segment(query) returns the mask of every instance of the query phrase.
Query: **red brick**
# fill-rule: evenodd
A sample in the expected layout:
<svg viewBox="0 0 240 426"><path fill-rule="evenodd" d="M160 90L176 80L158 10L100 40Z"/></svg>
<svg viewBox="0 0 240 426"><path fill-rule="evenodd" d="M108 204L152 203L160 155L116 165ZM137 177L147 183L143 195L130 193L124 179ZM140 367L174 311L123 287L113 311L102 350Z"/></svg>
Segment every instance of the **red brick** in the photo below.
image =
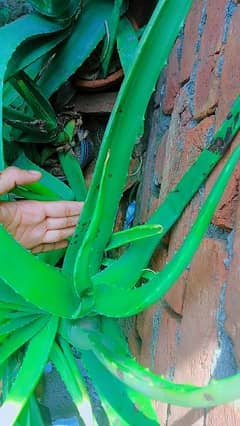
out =
<svg viewBox="0 0 240 426"><path fill-rule="evenodd" d="M196 119L200 119L208 115L214 111L218 102L219 90L219 79L216 72L216 66L218 58L218 54L221 50L223 30L224 28L224 23L226 0L219 0L216 4L216 0L209 0L207 4L207 9L206 13L207 17L206 23L202 37L199 58L200 63L198 69L196 80L195 97L195 107L194 116Z"/></svg>
<svg viewBox="0 0 240 426"><path fill-rule="evenodd" d="M179 94L176 99L171 122L169 130L168 137L166 144L166 148L162 181L160 199L162 201L170 190L175 186L179 179L182 175L184 170L183 166L184 148L184 143L186 132L186 124L190 121L191 117L189 110L188 103L188 99L184 88L182 88ZM184 118L184 123L182 123L182 118Z"/></svg>
<svg viewBox="0 0 240 426"><path fill-rule="evenodd" d="M186 21L184 33L184 37L183 52L182 56L181 65L180 82L183 83L189 79L192 69L195 57L195 44L198 38L198 28L200 21L203 4L202 0L194 0L192 7Z"/></svg>
<svg viewBox="0 0 240 426"><path fill-rule="evenodd" d="M234 213L236 209L237 202L239 191L240 168L240 164L238 164L226 188L218 206L214 214L212 221L213 224L221 227L227 229L232 229L234 224ZM228 152L214 170L208 180L206 184L206 194L208 193L216 180L223 166L226 162L229 155L229 152ZM240 140L240 136L237 136L230 150L231 152L237 144L238 144Z"/></svg>
<svg viewBox="0 0 240 426"><path fill-rule="evenodd" d="M180 69L178 57L178 50L180 46L181 41L178 39L177 40L169 58L169 62L167 70L167 74L166 91L165 97L163 105L163 111L165 114L169 114L173 111L174 103L175 99L180 87L179 78Z"/></svg>
<svg viewBox="0 0 240 426"><path fill-rule="evenodd" d="M162 183L160 196L160 200L163 200L167 194L178 182L186 170L195 160L204 144L206 133L213 124L213 117L209 117L202 121L196 127L192 128L187 127L191 117L188 105L188 100L184 87L176 99L176 100L168 135L168 139L166 143L166 147L163 172L162 179Z"/></svg>
<svg viewBox="0 0 240 426"><path fill-rule="evenodd" d="M226 301L225 305L226 317L225 327L227 332L232 339L235 348L235 352L238 362L240 362L240 326L239 317L240 295L240 286L239 288L240 276L239 256L240 250L240 202L239 202L236 210L234 238L232 250L233 250L233 257L230 264L230 269L228 279L228 284L226 292Z"/></svg>
<svg viewBox="0 0 240 426"><path fill-rule="evenodd" d="M206 58L206 60L201 62L199 66L196 81L195 93L194 104L194 118L199 120L211 114L215 111L218 102L219 92L219 79L216 74L215 70L217 59L217 55Z"/></svg>
<svg viewBox="0 0 240 426"><path fill-rule="evenodd" d="M206 134L208 130L213 124L214 117L208 117L193 129L187 129L185 135L184 155L179 163L179 169L181 170L181 174L193 163L203 147ZM178 249L189 230L194 219L198 213L199 205L199 196L197 195L187 207L181 217L176 226L171 233L168 256L169 260ZM182 275L178 281L166 295L166 299L174 311L181 315L182 313L183 303L185 291L185 287L188 271L186 270ZM167 176L166 179L170 179Z"/></svg>
<svg viewBox="0 0 240 426"><path fill-rule="evenodd" d="M218 0L217 2L214 0L208 0L206 13L207 17L205 26L201 42L200 55L200 60L204 60L208 56L212 56L215 54L220 52L222 44L222 39L224 28L225 8L228 0Z"/></svg>
<svg viewBox="0 0 240 426"><path fill-rule="evenodd" d="M225 118L233 101L239 92L240 63L238 59L238 40L240 36L240 29L239 25L240 15L240 9L237 9L233 17L230 28L227 43L225 48L224 61L220 89L220 96L218 108L216 116L216 129L220 126L221 121ZM238 166L232 177L216 212L213 219L213 223L219 226L230 229L233 227L233 214L235 209L236 199L238 195L238 187L240 171ZM216 168L212 174L207 185L207 192L217 177L226 160L226 155L225 157ZM239 139L237 137L234 144L238 143Z"/></svg>
<svg viewBox="0 0 240 426"><path fill-rule="evenodd" d="M168 255L168 259L171 259L176 251L181 245L184 238L188 232L190 228L192 222L191 207L188 206L180 219L178 224L171 233ZM186 283L189 271L185 270L181 276L174 285L169 291L166 295L165 298L168 303L175 312L182 315Z"/></svg>
<svg viewBox="0 0 240 426"><path fill-rule="evenodd" d="M227 405L222 406L214 408L210 410L207 416L205 426L239 426L240 422L240 411L238 407L234 408L234 405L227 404Z"/></svg>
<svg viewBox="0 0 240 426"><path fill-rule="evenodd" d="M142 344L140 353L138 358L140 363L144 366L153 369L154 366L153 361L153 318L155 314L161 306L161 304L157 303L139 315L138 315L137 319L136 326L138 333L142 340Z"/></svg>
<svg viewBox="0 0 240 426"><path fill-rule="evenodd" d="M214 116L209 116L202 120L196 127L189 129L187 129L185 140L185 144L184 148L186 160L188 166L194 162L200 153L204 146L206 139L207 132L213 127L215 120Z"/></svg>
<svg viewBox="0 0 240 426"><path fill-rule="evenodd" d="M155 368L155 372L160 375L167 377L171 376L171 372L175 370L174 369L176 361L177 349L176 339L178 326L178 322L176 318L173 317L163 308L162 313L161 321L158 333L158 339L155 343L156 347ZM166 425L168 416L168 404L164 404L159 401L155 401L155 407L158 415L159 421L161 425Z"/></svg>
<svg viewBox="0 0 240 426"><path fill-rule="evenodd" d="M239 93L239 85L240 65L239 56L238 54L239 50L240 28L239 24L240 18L240 9L238 8L233 16L229 31L227 43L224 50L224 61L222 75L221 80L220 93L220 97L218 109L217 114L217 127L219 127L220 123L226 116L232 103L236 97Z"/></svg>
<svg viewBox="0 0 240 426"><path fill-rule="evenodd" d="M223 262L226 255L225 246L223 241L216 241L212 239L204 239L192 262L187 281L186 295L184 303L183 316L180 333L180 342L177 353L177 358L174 382L181 383L192 383L196 385L203 385L207 384L210 378L213 359L215 352L218 347L218 340L216 318L216 313L219 307L222 286L226 279L227 272ZM187 426L193 425L204 426L204 411L180 407L171 406L171 412L168 424L171 425Z"/></svg>

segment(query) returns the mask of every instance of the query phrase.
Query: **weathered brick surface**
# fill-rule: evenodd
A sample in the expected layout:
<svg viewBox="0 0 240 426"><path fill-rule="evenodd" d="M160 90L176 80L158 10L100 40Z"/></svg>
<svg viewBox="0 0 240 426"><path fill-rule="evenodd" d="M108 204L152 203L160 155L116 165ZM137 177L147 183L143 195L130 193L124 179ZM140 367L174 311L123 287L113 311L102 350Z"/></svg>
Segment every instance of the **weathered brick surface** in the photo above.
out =
<svg viewBox="0 0 240 426"><path fill-rule="evenodd" d="M162 301L137 318L135 322L135 332L138 340L135 351L140 361L159 374L163 374L178 383L192 383L198 385L207 385L212 378L218 379L234 374L239 370L240 358L240 324L239 320L240 292L239 288L240 272L240 200L239 191L240 165L238 165L226 189L212 220L212 225L190 265ZM147 153L145 164L141 215L145 220L177 183L187 169L194 161L227 114L231 104L239 92L240 61L238 52L240 36L240 1L228 0L195 0L185 26L182 41L178 40L173 50L166 73L166 84L158 87L158 94L164 113L171 114L170 125L164 136L161 130L163 117L160 109L155 110L150 135L150 147ZM235 426L240 424L240 412L239 403L228 404L208 410L170 406L157 401L155 405L157 409L161 426ZM238 135L229 151L187 207L181 217L168 235L164 255L159 251L154 255L153 267L158 270L164 267L164 262L170 260L181 245L229 154L240 141ZM151 192L154 179L160 186L159 197ZM160 99L160 93L165 91L166 95L165 101ZM182 49L182 56L179 63L180 46Z"/></svg>
<svg viewBox="0 0 240 426"><path fill-rule="evenodd" d="M194 106L194 117L197 119L201 119L214 111L218 102L219 88L218 64L219 54L221 51L224 26L225 8L226 0L220 0L217 2L214 0L209 0L207 3L206 16L206 22L201 41L201 45L199 55L199 62L196 79L195 99Z"/></svg>
<svg viewBox="0 0 240 426"><path fill-rule="evenodd" d="M236 210L235 219L235 231L230 235L228 249L229 273L228 280L228 284L226 292L226 329L233 342L237 359L240 364L240 323L239 319L240 305L240 288L239 284L240 280L240 264L239 260L240 246L240 203L238 200L238 205Z"/></svg>
<svg viewBox="0 0 240 426"><path fill-rule="evenodd" d="M240 61L236 55L238 49L238 45L237 41L240 36L240 29L239 25L240 15L240 8L238 7L232 19L230 26L227 43L225 47L223 68L221 81L220 94L220 99L216 116L216 127L218 128L221 122L226 116L233 101L239 92ZM232 229L233 225L232 217L236 206L235 201L238 196L238 189L240 170L238 166L221 201L218 208L215 213L213 221L216 225L226 228ZM214 172L211 177L208 184L208 188L212 185L226 160L225 158L224 158Z"/></svg>
<svg viewBox="0 0 240 426"><path fill-rule="evenodd" d="M184 155L184 145L186 130L186 125L191 119L191 114L189 110L188 104L188 100L187 95L185 89L182 89L176 99L175 106L173 111L171 123L168 134L168 138L166 142L166 148L165 155L161 189L160 196L160 200L162 201L170 189L171 190L175 186L179 179L182 175L184 171L182 164L182 159ZM183 118L185 123L183 125Z"/></svg>
<svg viewBox="0 0 240 426"><path fill-rule="evenodd" d="M194 118L198 120L204 118L204 117L213 113L216 107L218 102L219 86L219 79L216 73L217 54L216 56L211 56L205 59L205 61L199 64L198 72L196 82L196 87L194 107Z"/></svg>
<svg viewBox="0 0 240 426"><path fill-rule="evenodd" d="M234 225L234 213L236 209L239 192L240 166L240 164L238 164L226 188L212 219L212 223L222 228L227 229L232 229ZM230 154L234 148L240 141L240 136L238 135L235 140L228 152L215 169L212 173L208 180L206 184L206 195L213 185L217 178L217 177Z"/></svg>
<svg viewBox="0 0 240 426"><path fill-rule="evenodd" d="M174 381L178 383L193 383L197 385L203 385L208 383L210 377L213 357L218 346L216 316L219 305L219 300L222 287L226 279L226 275L227 271L224 264L224 259L226 256L226 250L223 242L210 239L204 239L192 262L188 276L181 327L179 332L180 338L177 354L176 368L174 377ZM172 406L169 421L169 425L173 425L177 422L183 425L204 425L204 414L203 410L194 410L186 408ZM214 291L210 291L209 286L209 281L214 288Z"/></svg>
<svg viewBox="0 0 240 426"><path fill-rule="evenodd" d="M239 5L234 14L230 25L227 42L224 49L223 66L220 89L220 96L218 108L216 116L217 128L221 122L227 114L232 103L239 92L239 86L240 64L237 53L239 48L240 29L239 25L240 15L240 8Z"/></svg>
<svg viewBox="0 0 240 426"><path fill-rule="evenodd" d="M185 82L189 79L193 66L195 58L196 44L198 37L198 29L202 12L203 2L202 0L195 0L192 7L185 24L184 36L183 51L181 63L180 80L181 84Z"/></svg>
<svg viewBox="0 0 240 426"><path fill-rule="evenodd" d="M155 348L155 366L154 370L157 374L162 375L171 379L173 376L177 353L177 344L176 344L179 328L179 321L173 314L169 313L166 309L162 308L160 312L156 312L154 318L157 324L156 319L159 319L159 326L158 333L155 332L155 336L154 336L156 340L154 348ZM157 410L159 420L161 425L166 424L168 417L168 405L157 401L155 406Z"/></svg>
<svg viewBox="0 0 240 426"><path fill-rule="evenodd" d="M222 406L214 408L210 411L209 412L207 416L205 425L208 426L238 426L240 423L240 410L238 407L234 407L234 405L227 404L227 405Z"/></svg>
<svg viewBox="0 0 240 426"><path fill-rule="evenodd" d="M169 114L173 111L174 103L175 99L180 87L180 83L179 80L180 76L179 51L181 43L181 41L179 38L176 42L174 47L169 58L168 70L167 71L168 76L166 84L166 95L164 100L163 109L163 110L165 114Z"/></svg>
<svg viewBox="0 0 240 426"><path fill-rule="evenodd" d="M193 163L197 156L201 151L204 145L207 131L213 126L213 117L208 117L199 124L199 125L192 129L187 129L185 136L184 154L180 163L179 161L179 168L182 172ZM176 250L178 250L189 230L198 212L200 203L200 198L198 194L186 208L177 225L172 231L169 245L168 260L171 259ZM186 281L188 274L188 270L185 270L181 277L170 291L166 294L166 299L170 305L177 313L181 314L182 312Z"/></svg>

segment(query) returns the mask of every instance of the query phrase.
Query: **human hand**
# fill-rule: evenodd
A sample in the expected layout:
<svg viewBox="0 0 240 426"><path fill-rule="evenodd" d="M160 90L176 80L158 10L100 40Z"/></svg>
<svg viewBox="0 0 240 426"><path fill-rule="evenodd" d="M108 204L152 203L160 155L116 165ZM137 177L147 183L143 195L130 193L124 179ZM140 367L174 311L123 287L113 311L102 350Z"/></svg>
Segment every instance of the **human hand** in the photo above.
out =
<svg viewBox="0 0 240 426"><path fill-rule="evenodd" d="M54 201L48 202L22 200L18 201L0 201L0 222L5 228L16 240L26 248L36 253L63 248L67 246L69 241L65 240L72 235L83 207L83 202L65 201ZM16 167L9 167L0 174L0 195L12 190L15 186L20 185L29 184L38 181L41 177L41 173L33 171L22 170Z"/></svg>

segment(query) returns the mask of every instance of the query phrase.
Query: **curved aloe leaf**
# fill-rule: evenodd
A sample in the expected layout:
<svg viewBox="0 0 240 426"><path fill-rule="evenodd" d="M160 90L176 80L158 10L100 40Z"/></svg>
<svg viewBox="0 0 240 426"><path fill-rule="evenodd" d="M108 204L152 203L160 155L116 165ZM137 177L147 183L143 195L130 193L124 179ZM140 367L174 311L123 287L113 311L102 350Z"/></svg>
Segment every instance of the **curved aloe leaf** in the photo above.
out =
<svg viewBox="0 0 240 426"><path fill-rule="evenodd" d="M124 73L126 75L134 59L137 50L138 44L138 40L136 32L130 22L127 18L122 18L119 23L117 38L117 47L122 67L123 67Z"/></svg>
<svg viewBox="0 0 240 426"><path fill-rule="evenodd" d="M122 353L128 353L127 346L119 326L116 320L107 319L98 317L96 318L87 318L83 320L71 321L62 321L59 332L67 341L77 349L81 351L81 360L89 375L92 380L109 421L111 425L118 425L120 420L122 425L137 424L135 425L154 426L158 424L156 416L150 400L117 380L111 375L97 359L92 350L95 345L92 340L92 336L97 335L100 341L108 336L112 344L114 341L114 351Z"/></svg>
<svg viewBox="0 0 240 426"><path fill-rule="evenodd" d="M76 291L79 296L87 290L91 290L92 286L91 274L89 268L89 262L92 255L92 248L99 221L101 216L103 206L102 203L102 199L101 195L104 190L104 185L106 173L107 164L110 157L110 153L108 153L104 166L103 173L100 182L99 187L99 200L97 200L96 207L93 216L92 221L92 225L87 232L85 236L75 262L73 274L74 286ZM75 238L75 236L72 237Z"/></svg>
<svg viewBox="0 0 240 426"><path fill-rule="evenodd" d="M32 338L28 346L23 362L16 379L9 392L6 399L0 409L0 419L3 424L11 426L15 420L16 420L33 391L40 378L48 359L55 337L58 325L58 321L56 318L52 318L45 327ZM44 347L44 351L40 349ZM33 358L35 362L32 362Z"/></svg>
<svg viewBox="0 0 240 426"><path fill-rule="evenodd" d="M77 13L81 6L82 0L61 0L61 2L58 1L60 0L30 0L30 1L33 6L40 14L45 15L49 17L62 20L63 19L69 19Z"/></svg>
<svg viewBox="0 0 240 426"><path fill-rule="evenodd" d="M133 424L144 426L157 426L159 423L156 418L154 412L151 408L151 404L150 400L139 393L135 392L115 378L113 374L109 373L107 369L102 364L92 352L87 352L83 351L81 354L81 359L85 368L93 382L96 389L102 405L108 418L110 426L118 426L120 421L121 426L127 426Z"/></svg>
<svg viewBox="0 0 240 426"><path fill-rule="evenodd" d="M228 182L240 158L240 145L238 145L233 152L225 165L207 199L204 203L199 214L188 235L184 241L181 247L168 264L152 279L144 286L132 290L106 284L101 284L95 287L95 309L98 313L110 316L117 317L134 315L155 302L165 294L172 286L179 277L190 262L200 243L206 231L214 212Z"/></svg>
<svg viewBox="0 0 240 426"><path fill-rule="evenodd" d="M29 315L21 317L14 319L14 318L7 321L0 325L0 336L2 336L6 334L9 334L25 326L38 319L39 317L39 315L33 314L34 315L29 314Z"/></svg>
<svg viewBox="0 0 240 426"><path fill-rule="evenodd" d="M70 31L69 30L62 31L58 34L54 34L54 36L41 37L34 40L28 41L22 44L16 51L13 55L7 67L4 78L5 83L14 75L21 70L23 70L41 57L50 52L69 35Z"/></svg>
<svg viewBox="0 0 240 426"><path fill-rule="evenodd" d="M108 0L101 0L101 3L97 0L92 0L86 2L68 40L64 43L40 80L39 84L44 94L49 97L77 70L90 55L104 36L105 32L105 27L104 23L109 17L113 8L113 3Z"/></svg>
<svg viewBox="0 0 240 426"><path fill-rule="evenodd" d="M37 309L36 307L25 300L12 289L1 280L0 281L0 302L2 302L5 304L11 304L15 306L18 306L18 309L23 311L26 309L28 312L29 310L32 312L37 311ZM41 313L41 311L38 311L39 312Z"/></svg>
<svg viewBox="0 0 240 426"><path fill-rule="evenodd" d="M124 0L115 0L112 14L110 18L106 23L107 27L106 35L107 39L105 43L104 44L103 50L102 65L104 78L106 78L109 66L110 61L113 53L114 45L115 45L117 32L120 19L122 6L123 6Z"/></svg>
<svg viewBox="0 0 240 426"><path fill-rule="evenodd" d="M42 176L39 182L38 182L20 187L17 187L14 191L17 195L21 195L28 199L43 200L47 201L62 200L74 200L74 195L72 191L69 187L46 171L38 166L30 160L28 159L26 155L22 152L13 164L17 167L22 168L28 170L36 170L41 172Z"/></svg>
<svg viewBox="0 0 240 426"><path fill-rule="evenodd" d="M90 329L86 330L81 329L80 338L73 324L65 335L67 339L73 346L81 351L83 361L90 375L95 381L96 385L99 390L100 395L103 394L107 399L109 404L118 404L114 399L113 392L108 393L104 386L104 383L111 383L114 390L114 383L113 376L125 385L125 390L129 387L142 395L154 400L159 400L166 403L187 407L204 408L216 406L238 399L240 395L240 374L223 379L219 381L212 380L209 385L201 387L188 384L176 384L164 378L155 374L141 366L133 359L129 352L124 346L124 341L119 345L119 333L110 334L105 331L101 333L97 330ZM83 339L88 340L88 351L83 350L81 343ZM109 381L103 382L102 377L109 377ZM122 388L117 384L116 392L118 393ZM123 416L124 410L123 405L121 413ZM97 362L95 358L99 360L102 366ZM105 367L109 373L106 375ZM93 351L94 355L90 352Z"/></svg>
<svg viewBox="0 0 240 426"><path fill-rule="evenodd" d="M41 16L31 15L19 19L5 26L0 29L0 36L3 41L1 48L0 79L0 169L2 170L4 167L4 159L2 141L2 109L3 87L4 76L9 62L14 53L19 46L28 39L32 39L35 37L39 36L52 34L62 30L63 28L62 26L54 22L47 21L40 17Z"/></svg>
<svg viewBox="0 0 240 426"><path fill-rule="evenodd" d="M185 0L181 2L181 7L176 14L176 0L159 1L159 2L138 47L136 58L123 83L117 100L106 130L88 197L73 239L66 253L64 268L70 276L73 272L75 260L86 230L94 226L97 232L92 251L91 261L89 267L92 275L97 271L101 263L105 246L110 238L116 214L128 171L128 165L133 147L137 138L147 105L161 70L165 64L169 53L177 35L190 8L192 0ZM102 201L98 200L103 206L98 226L89 223L93 213L98 195L100 178L109 149L111 152L106 172L105 190L102 194ZM162 31L167 21L168 27L167 31ZM163 34L163 43L159 38L159 34ZM146 79L146 75L151 76Z"/></svg>
<svg viewBox="0 0 240 426"><path fill-rule="evenodd" d="M223 379L219 381L212 381L209 385L201 387L188 384L175 384L161 376L155 374L141 366L131 357L112 350L109 342L108 346L103 344L98 338L95 342L96 346L95 355L108 370L112 374L122 382L152 399L161 401L167 403L186 407L203 408L211 407L239 399L240 393L239 387L240 383L240 374Z"/></svg>
<svg viewBox="0 0 240 426"><path fill-rule="evenodd" d="M2 225L0 227L0 238L1 242L0 249L0 256L6 260L0 264L0 277L12 288L25 299L44 310L59 316L72 318L78 310L80 302L73 290L71 282L66 276L57 269L43 263L22 247L9 235ZM14 253L14 256L6 256L6 253ZM18 272L24 269L24 275Z"/></svg>
<svg viewBox="0 0 240 426"><path fill-rule="evenodd" d="M14 424L14 426L31 426L35 425L40 426L49 426L51 421L45 422L40 410L39 405L33 393L22 412L18 418L18 419Z"/></svg>
<svg viewBox="0 0 240 426"><path fill-rule="evenodd" d="M54 343L51 351L50 358L54 364L58 371L68 391L71 396L73 401L77 408L80 416L85 423L85 425L94 425L94 418L92 410L91 405L85 385L81 377L78 365L77 364L67 343L62 341L63 347L63 352L57 343Z"/></svg>
<svg viewBox="0 0 240 426"><path fill-rule="evenodd" d="M126 245L135 241L147 239L163 233L163 227L160 225L140 225L124 231L120 231L113 234L110 241L105 250L105 251L109 251L116 248Z"/></svg>
<svg viewBox="0 0 240 426"><path fill-rule="evenodd" d="M43 95L37 85L23 70L18 73L11 79L12 83L15 88L24 99L39 120L43 120L45 126L48 131L49 135L49 139L56 137L57 133L57 121L55 113L51 105L48 101Z"/></svg>
<svg viewBox="0 0 240 426"><path fill-rule="evenodd" d="M204 149L195 162L185 173L173 191L169 192L164 201L157 209L150 218L147 223L152 224L162 223L163 227L163 232L160 236L149 239L147 247L144 242L139 241L132 244L121 257L106 269L92 278L97 285L100 281L124 286L134 286L137 281L141 277L142 269L147 266L154 251L161 240L180 216L187 205L193 196L212 170L222 157L233 140L240 128L240 96L238 96L233 104L227 117L223 122L211 141L208 148ZM133 262L135 267L132 267Z"/></svg>
<svg viewBox="0 0 240 426"><path fill-rule="evenodd" d="M59 157L60 163L68 181L76 200L79 201L84 201L86 197L87 193L87 189L83 174L78 160L70 151L66 153L59 153Z"/></svg>
<svg viewBox="0 0 240 426"><path fill-rule="evenodd" d="M8 337L5 340L1 345L0 358L0 365L2 365L15 351L21 347L33 337L37 333L46 326L49 321L49 316L41 318L30 324L14 332Z"/></svg>

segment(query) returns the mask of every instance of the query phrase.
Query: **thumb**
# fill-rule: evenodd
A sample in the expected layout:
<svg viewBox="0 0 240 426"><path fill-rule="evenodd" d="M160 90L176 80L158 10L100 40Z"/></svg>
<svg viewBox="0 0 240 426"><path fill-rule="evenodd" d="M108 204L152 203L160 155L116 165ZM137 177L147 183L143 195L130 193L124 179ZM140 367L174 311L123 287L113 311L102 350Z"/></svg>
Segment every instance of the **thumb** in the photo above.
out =
<svg viewBox="0 0 240 426"><path fill-rule="evenodd" d="M2 172L0 174L0 194L3 194L8 192L14 188L19 185L29 184L38 181L41 177L41 173L37 171L33 170L25 170L12 166L7 168Z"/></svg>

